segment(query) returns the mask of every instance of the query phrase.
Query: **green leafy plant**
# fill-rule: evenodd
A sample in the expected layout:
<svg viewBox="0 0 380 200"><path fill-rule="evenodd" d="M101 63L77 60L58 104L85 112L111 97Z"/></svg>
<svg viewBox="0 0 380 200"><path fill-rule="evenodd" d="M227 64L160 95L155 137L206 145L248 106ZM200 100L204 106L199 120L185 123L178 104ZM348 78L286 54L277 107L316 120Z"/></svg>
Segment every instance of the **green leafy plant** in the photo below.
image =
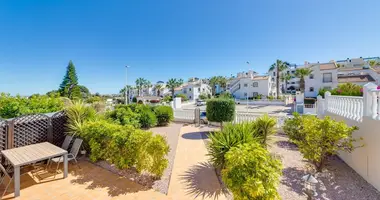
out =
<svg viewBox="0 0 380 200"><path fill-rule="evenodd" d="M80 134L83 123L90 120L94 120L96 117L96 112L94 108L90 106L85 105L83 101L79 100L77 101L72 101L70 106L69 106L65 108L65 112L68 118L67 125L67 133L71 135L75 135Z"/></svg>
<svg viewBox="0 0 380 200"><path fill-rule="evenodd" d="M301 117L301 116L299 113L295 112L293 114L294 117L292 118L288 118L286 119L284 124L283 129L286 135L288 135L289 138L291 142L295 143L299 141L304 140L305 136L301 130L303 126L302 121L306 116L306 115ZM308 116L314 118L316 117L314 116Z"/></svg>
<svg viewBox="0 0 380 200"><path fill-rule="evenodd" d="M172 96L164 96L163 101L168 103L172 101L173 100Z"/></svg>
<svg viewBox="0 0 380 200"><path fill-rule="evenodd" d="M342 121L339 122L331 119L330 117L326 116L323 120L315 117L302 117L302 128L299 130L302 137L304 136L304 139L298 140L296 142L304 158L308 160L316 167L317 171L322 172L327 160L328 156L333 155L337 155L339 151L351 152L355 149L354 144L357 140L352 137L353 132L358 129L356 126L350 127L348 126Z"/></svg>
<svg viewBox="0 0 380 200"><path fill-rule="evenodd" d="M216 99L211 99L207 101L206 106L206 112L207 118L209 121L216 122L220 122L222 126L223 121L224 122L229 122L233 121L235 113L235 103L232 99L218 98L214 98Z"/></svg>
<svg viewBox="0 0 380 200"><path fill-rule="evenodd" d="M199 99L204 100L208 99L208 97L206 93L202 93L199 95Z"/></svg>
<svg viewBox="0 0 380 200"><path fill-rule="evenodd" d="M153 127L157 125L157 118L154 112L148 106L140 105L138 108L139 118L139 122L142 128L149 128Z"/></svg>
<svg viewBox="0 0 380 200"><path fill-rule="evenodd" d="M168 80L166 84L166 87L170 90L172 98L174 98L175 88L180 87L183 83L183 79L178 79L172 78Z"/></svg>
<svg viewBox="0 0 380 200"><path fill-rule="evenodd" d="M255 127L253 123L244 123L236 124L228 123L224 126L223 130L215 132L209 135L210 141L207 146L208 151L208 155L212 164L216 167L222 169L225 164L225 155L232 147L236 147L240 144L251 142L255 139L253 137L254 130L255 132Z"/></svg>
<svg viewBox="0 0 380 200"><path fill-rule="evenodd" d="M282 174L282 166L281 161L275 158L264 148L256 142L251 142L249 143L241 144L236 147L232 147L225 155L226 163L225 169L222 170L222 178L227 187L229 188L233 195L235 200L262 199L280 199L277 189L279 183L279 179Z"/></svg>
<svg viewBox="0 0 380 200"><path fill-rule="evenodd" d="M106 117L111 119L117 123L121 124L122 125L130 125L134 127L138 128L141 126L139 120L139 114L133 112L130 106L124 105L118 105L114 110L107 113L106 116Z"/></svg>
<svg viewBox="0 0 380 200"><path fill-rule="evenodd" d="M172 107L168 106L158 106L154 108L154 112L156 116L157 120L157 124L160 126L164 126L168 124L174 119L174 115Z"/></svg>
<svg viewBox="0 0 380 200"><path fill-rule="evenodd" d="M274 134L275 132L276 119L268 116L267 114L264 115L256 119L253 123L254 128L255 130L253 133L254 138L261 144L265 147L266 147L270 136Z"/></svg>
<svg viewBox="0 0 380 200"><path fill-rule="evenodd" d="M63 110L64 104L63 100L57 94L48 96L49 95L33 95L28 98L19 96L11 96L8 94L0 93L0 118L12 118L27 114L45 113L54 112L58 111Z"/></svg>
<svg viewBox="0 0 380 200"><path fill-rule="evenodd" d="M296 68L295 76L299 78L300 78L300 89L303 93L305 90L305 77L310 75L313 71L312 69L308 68L298 68L297 70Z"/></svg>
<svg viewBox="0 0 380 200"><path fill-rule="evenodd" d="M189 100L187 96L184 94L178 94L175 96L181 98L181 102L188 101Z"/></svg>

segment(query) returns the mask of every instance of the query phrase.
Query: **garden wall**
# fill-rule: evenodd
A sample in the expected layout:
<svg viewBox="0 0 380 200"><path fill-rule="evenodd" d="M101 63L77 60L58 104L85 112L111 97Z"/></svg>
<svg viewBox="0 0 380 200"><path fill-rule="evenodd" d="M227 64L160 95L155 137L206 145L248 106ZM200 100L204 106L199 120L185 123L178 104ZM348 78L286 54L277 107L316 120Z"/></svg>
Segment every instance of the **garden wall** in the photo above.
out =
<svg viewBox="0 0 380 200"><path fill-rule="evenodd" d="M380 121L364 116L361 122L356 120L350 119L327 111L324 115L330 116L333 119L340 121L344 121L347 125L351 126L355 126L359 127L359 130L355 131L353 135L354 138L358 138L362 137L364 139L356 143L358 146L364 143L364 147L359 148L355 149L352 153L341 152L338 156L342 159L352 168L366 180L376 188L380 191L380 125Z"/></svg>

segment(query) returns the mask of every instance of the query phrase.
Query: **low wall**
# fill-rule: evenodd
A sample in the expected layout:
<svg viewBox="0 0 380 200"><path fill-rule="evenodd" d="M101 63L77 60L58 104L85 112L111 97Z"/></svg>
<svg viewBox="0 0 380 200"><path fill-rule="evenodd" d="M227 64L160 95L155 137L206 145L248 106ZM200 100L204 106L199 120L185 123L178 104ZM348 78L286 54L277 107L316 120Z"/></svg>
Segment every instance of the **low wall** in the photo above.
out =
<svg viewBox="0 0 380 200"><path fill-rule="evenodd" d="M248 105L280 105L284 106L286 105L285 101L281 100L268 100L264 99L262 100L248 100ZM236 104L247 105L247 101L245 100L235 100L235 102Z"/></svg>
<svg viewBox="0 0 380 200"><path fill-rule="evenodd" d="M371 184L378 190L380 190L380 121L364 116L361 122L355 120L349 119L339 115L326 111L324 115L330 116L333 119L340 121L344 121L347 125L352 126L356 126L360 129L353 133L353 138L358 138L362 137L364 139L356 143L355 145L358 146L364 143L364 147L359 148L355 149L352 153L341 152L338 156L342 159L352 168L366 180Z"/></svg>

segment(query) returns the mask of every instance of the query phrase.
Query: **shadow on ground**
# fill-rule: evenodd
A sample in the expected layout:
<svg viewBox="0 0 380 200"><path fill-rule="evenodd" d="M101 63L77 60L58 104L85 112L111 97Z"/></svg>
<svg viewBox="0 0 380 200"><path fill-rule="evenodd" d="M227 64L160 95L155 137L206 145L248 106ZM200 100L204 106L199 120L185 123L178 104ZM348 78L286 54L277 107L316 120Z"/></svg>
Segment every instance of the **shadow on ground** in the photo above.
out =
<svg viewBox="0 0 380 200"><path fill-rule="evenodd" d="M211 133L207 131L202 131L204 132L194 132L186 133L182 135L182 138L187 139L193 140L197 140L208 139L208 135Z"/></svg>
<svg viewBox="0 0 380 200"><path fill-rule="evenodd" d="M283 169L283 176L281 181L281 185L282 184L290 188L291 188L291 190L299 194L303 195L304 193L303 191L304 185L301 179L305 174L305 171L293 167L290 167Z"/></svg>
<svg viewBox="0 0 380 200"><path fill-rule="evenodd" d="M283 148L289 150L298 151L298 148L296 144L295 146L295 144L288 141L276 141L276 145L280 148Z"/></svg>
<svg viewBox="0 0 380 200"><path fill-rule="evenodd" d="M181 182L185 183L186 189L186 193L195 199L196 197L209 198L218 199L219 196L224 195L229 195L228 190L222 187L218 179L215 174L215 169L209 162L203 162L193 166L182 175L180 177Z"/></svg>

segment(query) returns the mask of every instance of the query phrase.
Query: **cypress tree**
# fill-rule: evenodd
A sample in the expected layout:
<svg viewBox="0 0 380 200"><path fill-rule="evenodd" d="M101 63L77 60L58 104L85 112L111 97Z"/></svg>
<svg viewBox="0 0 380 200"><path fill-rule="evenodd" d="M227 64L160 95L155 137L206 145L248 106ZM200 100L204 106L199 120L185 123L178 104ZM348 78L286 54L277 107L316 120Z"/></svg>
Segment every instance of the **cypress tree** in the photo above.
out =
<svg viewBox="0 0 380 200"><path fill-rule="evenodd" d="M81 95L80 90L78 86L78 78L76 72L75 67L72 61L70 60L68 65L67 68L66 73L64 77L62 82L59 87L59 91L61 95L61 96L65 97L74 98L80 98ZM79 89L79 93L78 91Z"/></svg>

